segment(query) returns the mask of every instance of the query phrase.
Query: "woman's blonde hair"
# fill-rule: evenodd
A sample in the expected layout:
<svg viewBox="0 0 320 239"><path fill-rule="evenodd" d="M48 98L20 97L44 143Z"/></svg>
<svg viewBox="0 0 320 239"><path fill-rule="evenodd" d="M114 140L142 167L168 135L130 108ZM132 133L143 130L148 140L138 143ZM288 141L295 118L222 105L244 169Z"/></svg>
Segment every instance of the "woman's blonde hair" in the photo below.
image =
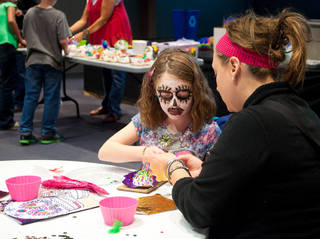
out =
<svg viewBox="0 0 320 239"><path fill-rule="evenodd" d="M167 116L163 111L156 95L156 88L155 90L156 81L166 72L184 81L189 82L192 86L193 105L191 110L192 124L192 131L197 132L203 127L206 122L210 122L216 111L216 104L211 90L200 68L191 55L185 51L180 49L167 49L162 51L156 59L149 72L144 75L141 90L140 97L137 103L141 116L141 120L146 127L152 129L163 123Z"/></svg>
<svg viewBox="0 0 320 239"><path fill-rule="evenodd" d="M303 81L306 63L306 43L311 39L310 29L304 16L298 13L290 11L289 9L284 9L278 16L268 17L257 16L252 10L248 11L246 15L228 22L225 26L229 37L231 41L247 49L253 50L260 54L268 55L271 60L277 63L282 63L285 59L286 49L289 43L292 47L292 55L288 65L281 75L281 81L287 82L293 87ZM269 75L274 79L279 78L279 71L275 69L262 68L257 66L248 65L251 72L260 79L262 79Z"/></svg>

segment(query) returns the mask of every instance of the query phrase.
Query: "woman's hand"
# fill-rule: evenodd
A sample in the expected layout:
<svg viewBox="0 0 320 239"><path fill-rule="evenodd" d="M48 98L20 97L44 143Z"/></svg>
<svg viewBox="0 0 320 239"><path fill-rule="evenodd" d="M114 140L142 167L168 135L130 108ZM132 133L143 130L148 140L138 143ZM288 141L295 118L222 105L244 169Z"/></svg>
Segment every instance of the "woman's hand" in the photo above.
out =
<svg viewBox="0 0 320 239"><path fill-rule="evenodd" d="M176 157L175 156L175 155L171 153L163 153L159 154L154 154L151 156L147 156L146 154L143 158L143 161L149 163L150 165L150 167L153 173L157 178L158 181L165 181L167 180L167 176L166 174L168 161Z"/></svg>
<svg viewBox="0 0 320 239"><path fill-rule="evenodd" d="M191 154L183 154L178 156L177 157L183 160L185 164L189 169L189 173L190 172L192 177L198 177L202 169L202 165L203 161Z"/></svg>
<svg viewBox="0 0 320 239"><path fill-rule="evenodd" d="M83 32L78 32L80 33L75 34L71 39L75 41L80 42L82 39L83 41Z"/></svg>

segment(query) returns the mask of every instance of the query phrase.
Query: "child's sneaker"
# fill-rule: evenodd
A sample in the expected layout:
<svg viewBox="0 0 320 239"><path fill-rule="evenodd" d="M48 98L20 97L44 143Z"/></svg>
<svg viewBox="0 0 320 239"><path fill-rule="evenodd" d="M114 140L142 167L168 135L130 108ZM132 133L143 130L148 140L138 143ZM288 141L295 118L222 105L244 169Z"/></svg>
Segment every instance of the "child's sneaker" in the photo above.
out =
<svg viewBox="0 0 320 239"><path fill-rule="evenodd" d="M41 139L41 143L43 144L47 144L56 143L64 141L64 137L56 133L54 134L50 133L48 134L42 135Z"/></svg>
<svg viewBox="0 0 320 239"><path fill-rule="evenodd" d="M37 141L36 137L32 134L27 134L29 135L20 135L20 138L19 143L22 145L27 145L32 144L37 142Z"/></svg>

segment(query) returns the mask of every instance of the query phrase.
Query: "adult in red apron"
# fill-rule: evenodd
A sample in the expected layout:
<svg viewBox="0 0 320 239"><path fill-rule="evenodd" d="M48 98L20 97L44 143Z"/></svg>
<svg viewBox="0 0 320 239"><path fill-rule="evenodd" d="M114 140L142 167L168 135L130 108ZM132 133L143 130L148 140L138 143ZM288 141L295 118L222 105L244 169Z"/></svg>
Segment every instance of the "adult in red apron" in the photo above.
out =
<svg viewBox="0 0 320 239"><path fill-rule="evenodd" d="M114 7L112 14L107 23L97 31L89 35L89 40L91 44L101 44L102 40L107 40L108 44L112 46L120 39L126 40L130 45L132 41L132 36L130 24L129 20L123 1L120 1L120 3ZM95 5L89 4L93 0L89 0L88 9L88 22L90 26L100 17L101 7L102 0L98 0Z"/></svg>
<svg viewBox="0 0 320 239"><path fill-rule="evenodd" d="M74 35L73 39L79 41L88 36L90 44L96 44L101 45L103 40L107 40L109 46L113 46L120 39L126 40L130 45L132 42L132 34L129 19L124 5L123 0L88 0L81 18L71 26L71 31L74 33L82 29L88 24L89 27ZM100 107L90 112L90 115L106 114L104 122L108 123L117 121L121 117L122 113L120 106L121 101L124 93L126 73L120 71L108 70L103 67L102 74L104 89L104 98Z"/></svg>

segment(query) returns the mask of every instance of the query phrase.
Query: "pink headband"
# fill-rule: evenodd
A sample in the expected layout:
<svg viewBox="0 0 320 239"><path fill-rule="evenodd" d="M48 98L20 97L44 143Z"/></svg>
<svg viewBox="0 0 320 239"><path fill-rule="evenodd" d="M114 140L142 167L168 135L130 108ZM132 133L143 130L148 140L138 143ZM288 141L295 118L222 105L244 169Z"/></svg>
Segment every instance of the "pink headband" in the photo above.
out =
<svg viewBox="0 0 320 239"><path fill-rule="evenodd" d="M253 65L265 68L274 69L278 69L278 64L274 62L270 59L268 55L263 54L259 54L256 52L242 47L230 41L229 37L228 36L226 32L221 38L218 43L217 42L216 48L219 52L229 57L235 56L236 57L242 62L251 65Z"/></svg>

